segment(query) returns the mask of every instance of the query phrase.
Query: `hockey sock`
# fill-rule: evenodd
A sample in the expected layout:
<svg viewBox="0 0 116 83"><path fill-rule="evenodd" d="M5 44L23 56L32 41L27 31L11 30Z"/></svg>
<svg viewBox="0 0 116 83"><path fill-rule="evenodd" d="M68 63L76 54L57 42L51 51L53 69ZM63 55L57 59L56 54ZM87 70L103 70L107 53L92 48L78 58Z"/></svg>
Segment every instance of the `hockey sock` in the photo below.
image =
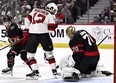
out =
<svg viewBox="0 0 116 83"><path fill-rule="evenodd" d="M32 70L38 70L38 68L36 60L34 58L30 59L29 61L29 58L27 63L28 65L31 69Z"/></svg>
<svg viewBox="0 0 116 83"><path fill-rule="evenodd" d="M8 67L12 69L14 65L14 62L15 54L11 52L10 51L7 55L7 61Z"/></svg>
<svg viewBox="0 0 116 83"><path fill-rule="evenodd" d="M56 75L57 74L56 63L55 59L53 58L49 59L47 59L51 67L53 74L54 75Z"/></svg>

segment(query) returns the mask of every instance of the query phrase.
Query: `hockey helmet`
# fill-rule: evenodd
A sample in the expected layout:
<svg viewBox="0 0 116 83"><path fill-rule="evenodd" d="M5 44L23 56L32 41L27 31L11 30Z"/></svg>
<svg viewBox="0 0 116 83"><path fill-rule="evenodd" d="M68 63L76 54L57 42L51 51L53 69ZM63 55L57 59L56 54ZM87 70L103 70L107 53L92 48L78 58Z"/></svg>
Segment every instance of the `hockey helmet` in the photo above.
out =
<svg viewBox="0 0 116 83"><path fill-rule="evenodd" d="M10 26L12 22L12 20L10 16L6 15L5 17L4 15L3 22L3 23L7 28L10 27Z"/></svg>
<svg viewBox="0 0 116 83"><path fill-rule="evenodd" d="M4 15L3 22L5 22L12 21L11 17L7 15L5 17Z"/></svg>
<svg viewBox="0 0 116 83"><path fill-rule="evenodd" d="M72 39L74 35L75 31L75 27L71 26L69 26L66 30L66 34L70 40L71 39Z"/></svg>
<svg viewBox="0 0 116 83"><path fill-rule="evenodd" d="M46 4L48 5L44 8L52 14L56 14L58 10L58 8L56 4L52 2L53 3Z"/></svg>

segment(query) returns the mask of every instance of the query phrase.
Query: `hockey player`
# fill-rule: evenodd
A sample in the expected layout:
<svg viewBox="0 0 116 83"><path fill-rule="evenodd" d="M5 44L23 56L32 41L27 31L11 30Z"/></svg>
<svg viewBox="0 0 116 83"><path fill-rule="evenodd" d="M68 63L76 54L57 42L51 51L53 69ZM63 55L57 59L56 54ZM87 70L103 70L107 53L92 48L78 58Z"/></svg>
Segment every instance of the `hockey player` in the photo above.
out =
<svg viewBox="0 0 116 83"><path fill-rule="evenodd" d="M62 69L63 75L64 82L65 81L78 81L81 77L89 75L94 76L95 76L97 72L98 73L98 71L96 71L96 69L100 56L98 48L96 44L96 40L86 31L85 30L81 30L75 31L75 27L71 26L69 26L66 30L66 34L70 40L69 43L69 45L73 53L72 55L67 56L60 61L60 66L59 64L61 71ZM107 71L102 71L102 72L100 71L99 73L106 75L110 75L113 74Z"/></svg>
<svg viewBox="0 0 116 83"><path fill-rule="evenodd" d="M26 48L27 52L27 58L30 60L36 59L34 57L38 46L39 44L40 43L42 47L45 52L44 53L46 57L46 61L47 59L51 67L53 74L54 75L58 74L57 73L56 66L56 62L52 51L53 49L53 44L51 39L49 35L49 31L54 31L57 27L57 23L56 25L55 20L52 15L52 14L54 15L57 11L58 9L55 3L49 3L45 8L45 10L43 9L36 8L32 10L32 11L25 19L25 26L28 27L29 27L29 39L28 39ZM35 63L35 64L31 66L33 71L32 73L26 75L27 79L32 79L38 76L39 74L37 63Z"/></svg>
<svg viewBox="0 0 116 83"><path fill-rule="evenodd" d="M23 31L17 24L12 22L12 18L10 16L6 15L5 17L4 15L3 22L4 26L5 24L6 30L6 36L8 37L8 41L11 43L11 47L8 53L7 54L7 65L8 67L2 70L2 73L5 74L11 74L12 76L12 72L13 68L15 61L14 63L15 59L14 61L15 58L15 55L17 55L18 57L19 53L21 58L26 64L27 62L27 64L30 68L30 62L28 62L28 60L26 56L27 53L25 49L26 42L28 38L28 31L26 30ZM31 63L33 63L32 61Z"/></svg>

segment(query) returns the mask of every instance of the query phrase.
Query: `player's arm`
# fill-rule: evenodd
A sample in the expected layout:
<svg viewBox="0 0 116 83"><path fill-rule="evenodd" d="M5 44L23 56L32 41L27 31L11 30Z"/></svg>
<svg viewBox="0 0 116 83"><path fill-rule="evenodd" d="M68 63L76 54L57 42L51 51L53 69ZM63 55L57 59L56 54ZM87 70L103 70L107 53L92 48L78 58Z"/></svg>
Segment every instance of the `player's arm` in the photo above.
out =
<svg viewBox="0 0 116 83"><path fill-rule="evenodd" d="M47 14L49 15L47 16L49 20L48 26L48 30L53 31L58 27L58 23L57 25L55 21L56 20L51 14Z"/></svg>
<svg viewBox="0 0 116 83"><path fill-rule="evenodd" d="M24 20L25 24L25 26L27 29L32 21L32 16L31 15L27 15Z"/></svg>
<svg viewBox="0 0 116 83"><path fill-rule="evenodd" d="M83 30L82 31L81 29L80 34L84 40L84 42L87 42L89 46L90 44L90 46L96 43L96 41L87 31Z"/></svg>
<svg viewBox="0 0 116 83"><path fill-rule="evenodd" d="M22 46L27 40L29 35L28 31L30 30L28 29L23 29L25 30L20 29L19 32L20 30L20 40L17 41L16 44L21 43Z"/></svg>
<svg viewBox="0 0 116 83"><path fill-rule="evenodd" d="M48 26L48 30L54 31L57 27L58 25L54 23L49 23Z"/></svg>

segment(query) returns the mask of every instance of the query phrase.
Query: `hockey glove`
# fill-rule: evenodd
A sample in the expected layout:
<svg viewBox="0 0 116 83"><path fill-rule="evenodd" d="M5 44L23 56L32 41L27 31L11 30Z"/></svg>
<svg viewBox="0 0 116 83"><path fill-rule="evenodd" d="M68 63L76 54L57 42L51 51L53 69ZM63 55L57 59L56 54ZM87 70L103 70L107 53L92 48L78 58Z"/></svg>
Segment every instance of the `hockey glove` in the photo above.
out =
<svg viewBox="0 0 116 83"><path fill-rule="evenodd" d="M107 76L113 75L114 74L109 71L101 71L103 75L104 74Z"/></svg>

